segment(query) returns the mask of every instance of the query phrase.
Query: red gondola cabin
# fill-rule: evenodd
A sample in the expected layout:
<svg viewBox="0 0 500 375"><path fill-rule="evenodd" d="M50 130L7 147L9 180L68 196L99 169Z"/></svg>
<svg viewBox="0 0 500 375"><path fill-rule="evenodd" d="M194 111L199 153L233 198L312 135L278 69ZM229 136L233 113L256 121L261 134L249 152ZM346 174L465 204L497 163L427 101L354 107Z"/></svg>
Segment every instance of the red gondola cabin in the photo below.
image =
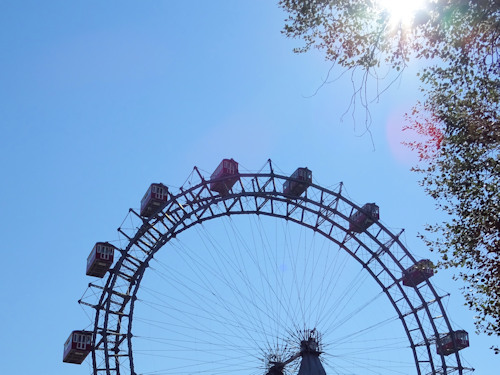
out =
<svg viewBox="0 0 500 375"><path fill-rule="evenodd" d="M366 203L361 209L350 216L349 229L350 231L360 233L362 232L372 225L375 221L379 219L379 207L374 203Z"/></svg>
<svg viewBox="0 0 500 375"><path fill-rule="evenodd" d="M403 272L403 278L402 276L403 285L413 287L415 287L424 281L428 279L434 275L434 267L432 262L428 259L424 259L419 261L409 268Z"/></svg>
<svg viewBox="0 0 500 375"><path fill-rule="evenodd" d="M226 195L231 189L238 180L238 163L232 159L223 159L217 168L211 176L210 190L218 193L221 195ZM217 181L222 178L224 180Z"/></svg>
<svg viewBox="0 0 500 375"><path fill-rule="evenodd" d="M453 331L438 339L436 343L437 354L446 356L452 354L469 346L469 342L468 333L464 330L459 330L457 331Z"/></svg>
<svg viewBox="0 0 500 375"><path fill-rule="evenodd" d="M283 185L283 194L287 196L298 197L305 192L310 183L312 183L312 172L307 168L298 168L290 177L290 179L285 181ZM299 181L293 181L297 179Z"/></svg>
<svg viewBox="0 0 500 375"><path fill-rule="evenodd" d="M168 197L168 188L160 183L152 183L141 201L141 206L140 215L149 218L162 209L166 206Z"/></svg>
<svg viewBox="0 0 500 375"><path fill-rule="evenodd" d="M93 333L90 331L73 331L69 337L66 341L64 345L63 362L70 363L80 364L84 361L86 357L92 350L92 341Z"/></svg>
<svg viewBox="0 0 500 375"><path fill-rule="evenodd" d="M110 268L113 262L114 256L114 251L115 247L107 242L97 242L93 248L90 254L87 259L87 264L86 275L91 276L102 278Z"/></svg>

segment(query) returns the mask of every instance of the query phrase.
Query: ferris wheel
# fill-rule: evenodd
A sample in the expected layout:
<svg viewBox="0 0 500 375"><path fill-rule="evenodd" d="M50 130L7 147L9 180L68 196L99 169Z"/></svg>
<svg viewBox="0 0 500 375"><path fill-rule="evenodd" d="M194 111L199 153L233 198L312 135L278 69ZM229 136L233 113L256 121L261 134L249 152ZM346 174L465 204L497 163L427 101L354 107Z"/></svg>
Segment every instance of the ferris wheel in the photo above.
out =
<svg viewBox="0 0 500 375"><path fill-rule="evenodd" d="M276 173L269 159L266 172L241 173L235 160L225 158L208 179L195 167L191 182L174 192L162 184L152 184L142 199L140 212L130 209L126 220L118 230L124 241L119 247L107 242L97 242L87 260L87 275L98 278L89 284L87 296L78 301L95 312L92 329L73 331L64 346L63 362L82 363L90 353L92 373L96 375L201 374L281 375L388 374L464 374L470 370L461 363L460 351L469 345L467 331L453 329L443 305L443 298L429 281L434 272L430 260L414 258L400 240L401 232L393 235L379 220L379 208L374 202L359 206L343 196L342 183L332 190L314 184L310 169L298 168L290 177Z"/></svg>

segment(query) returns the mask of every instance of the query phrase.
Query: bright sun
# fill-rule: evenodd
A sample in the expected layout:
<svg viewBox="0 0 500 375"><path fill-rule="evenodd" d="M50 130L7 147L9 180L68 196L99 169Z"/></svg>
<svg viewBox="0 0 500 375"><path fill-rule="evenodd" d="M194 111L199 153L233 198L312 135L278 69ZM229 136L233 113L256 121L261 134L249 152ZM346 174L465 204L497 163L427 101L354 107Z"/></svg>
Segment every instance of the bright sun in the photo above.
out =
<svg viewBox="0 0 500 375"><path fill-rule="evenodd" d="M400 23L406 24L411 22L416 12L420 9L424 8L426 0L377 0L381 7L388 12L390 19L391 23Z"/></svg>

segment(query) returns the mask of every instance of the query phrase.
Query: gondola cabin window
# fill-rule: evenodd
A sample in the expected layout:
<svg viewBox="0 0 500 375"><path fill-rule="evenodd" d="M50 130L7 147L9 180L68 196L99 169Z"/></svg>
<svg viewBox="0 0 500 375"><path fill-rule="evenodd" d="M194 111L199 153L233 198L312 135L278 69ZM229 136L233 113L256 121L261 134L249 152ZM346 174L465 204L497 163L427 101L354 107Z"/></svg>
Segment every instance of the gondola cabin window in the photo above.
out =
<svg viewBox="0 0 500 375"><path fill-rule="evenodd" d="M428 259L424 259L419 261L409 268L403 272L403 285L413 287L415 287L424 281L428 279L434 275L434 267L432 262Z"/></svg>
<svg viewBox="0 0 500 375"><path fill-rule="evenodd" d="M290 178L285 181L283 185L283 194L290 197L298 197L304 193L309 185L312 181L312 172L307 168L298 168L290 177Z"/></svg>
<svg viewBox="0 0 500 375"><path fill-rule="evenodd" d="M350 216L349 230L353 232L360 233L364 231L370 227L375 221L379 219L379 207L374 203L367 203L361 207L361 209L357 211Z"/></svg>
<svg viewBox="0 0 500 375"><path fill-rule="evenodd" d="M64 347L63 358L63 362L70 363L80 364L84 361L86 357L92 350L92 339L93 333L89 331L73 331L65 342Z"/></svg>
<svg viewBox="0 0 500 375"><path fill-rule="evenodd" d="M148 218L152 216L158 212L166 206L168 197L168 188L160 183L154 183L150 185L150 186L141 201L141 206L140 215Z"/></svg>
<svg viewBox="0 0 500 375"><path fill-rule="evenodd" d="M110 268L113 262L114 258L114 253L115 247L107 242L97 242L93 248L87 259L87 264L86 275L91 276L102 278Z"/></svg>
<svg viewBox="0 0 500 375"><path fill-rule="evenodd" d="M469 346L469 342L468 333L464 330L460 330L456 331L453 331L438 339L436 343L437 345L437 354L446 356L452 354Z"/></svg>
<svg viewBox="0 0 500 375"><path fill-rule="evenodd" d="M218 193L221 195L226 195L231 190L234 185L238 180L238 163L232 159L223 159L211 176L210 190Z"/></svg>

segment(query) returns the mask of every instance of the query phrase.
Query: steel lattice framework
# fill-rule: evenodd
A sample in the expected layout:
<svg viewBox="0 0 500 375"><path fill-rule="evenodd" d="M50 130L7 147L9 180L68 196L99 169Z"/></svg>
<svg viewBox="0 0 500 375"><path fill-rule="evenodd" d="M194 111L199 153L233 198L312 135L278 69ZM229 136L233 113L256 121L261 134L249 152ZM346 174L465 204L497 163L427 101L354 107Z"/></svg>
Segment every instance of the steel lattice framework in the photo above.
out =
<svg viewBox="0 0 500 375"><path fill-rule="evenodd" d="M269 171L264 173L240 173L238 181L227 195L223 196L213 193L209 188L210 182L195 168L199 181L186 188L181 188L177 193L169 191L167 206L149 219L140 217L133 209L129 211L143 222L136 231L117 230L127 238L128 243L103 285L90 284L100 295L96 304L78 301L95 309L93 365L93 374L135 374L133 354L133 323L134 307L143 276L155 253L180 233L200 223L230 215L266 215L294 222L322 235L345 250L363 267L382 289L400 320L406 334L415 362L416 374L464 374L468 369L463 368L458 351L452 355L444 356L436 354L435 345L436 339L453 330L442 303L442 296L438 295L432 284L427 280L415 288L402 285L401 272L417 262L400 240L401 233L393 234L378 221L361 234L348 231L350 214L361 208L342 195L342 184L336 192L311 183L303 196L293 199L282 194L281 187L290 177L274 173L270 160ZM124 360L128 364L121 369Z"/></svg>

